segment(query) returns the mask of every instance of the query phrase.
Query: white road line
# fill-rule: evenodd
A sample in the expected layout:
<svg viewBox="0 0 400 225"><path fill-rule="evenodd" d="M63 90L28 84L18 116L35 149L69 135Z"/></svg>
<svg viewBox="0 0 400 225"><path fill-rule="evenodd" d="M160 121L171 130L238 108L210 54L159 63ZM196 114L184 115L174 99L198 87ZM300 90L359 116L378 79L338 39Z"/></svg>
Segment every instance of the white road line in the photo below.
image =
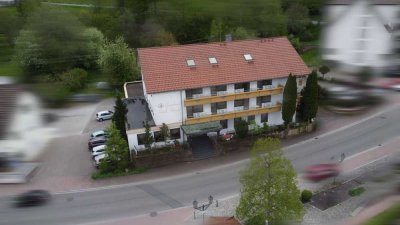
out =
<svg viewBox="0 0 400 225"><path fill-rule="evenodd" d="M317 138L319 139L332 134L336 133L354 126L364 122L377 116L387 111L389 111L395 108L400 106L400 104L394 104L396 105L389 106L382 110L370 116L357 121L342 127L335 130L331 131L328 132L300 142L287 147L284 149L290 149L299 145L301 145L315 140L315 138Z"/></svg>
<svg viewBox="0 0 400 225"><path fill-rule="evenodd" d="M123 184L100 187L82 189L60 192L53 193L57 195L68 194L86 192L93 191L113 189L118 188L134 186L142 184L148 184L165 181L175 179L183 178L195 175L199 173L206 173L211 172L222 169L238 165L243 164L250 161L248 157L247 159L240 160L235 162L201 170L183 174L170 176L169 177L159 178L149 180L134 182ZM321 138L343 130L361 123L366 121L383 113L384 112L391 110L399 106L400 104L395 104L384 109L370 116L350 124L332 131L323 134L317 137ZM315 137L314 137L307 140L285 147L284 150L287 150L302 144L313 141ZM356 153L359 154L361 153Z"/></svg>

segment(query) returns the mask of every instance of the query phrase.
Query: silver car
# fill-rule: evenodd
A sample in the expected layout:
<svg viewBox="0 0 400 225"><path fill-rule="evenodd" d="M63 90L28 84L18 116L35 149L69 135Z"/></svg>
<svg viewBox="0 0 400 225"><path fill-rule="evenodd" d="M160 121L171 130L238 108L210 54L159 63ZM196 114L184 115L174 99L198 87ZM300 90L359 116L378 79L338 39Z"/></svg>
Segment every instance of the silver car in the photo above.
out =
<svg viewBox="0 0 400 225"><path fill-rule="evenodd" d="M102 121L112 119L114 113L112 111L108 110L104 111L101 111L97 113L96 114L96 120L101 122Z"/></svg>

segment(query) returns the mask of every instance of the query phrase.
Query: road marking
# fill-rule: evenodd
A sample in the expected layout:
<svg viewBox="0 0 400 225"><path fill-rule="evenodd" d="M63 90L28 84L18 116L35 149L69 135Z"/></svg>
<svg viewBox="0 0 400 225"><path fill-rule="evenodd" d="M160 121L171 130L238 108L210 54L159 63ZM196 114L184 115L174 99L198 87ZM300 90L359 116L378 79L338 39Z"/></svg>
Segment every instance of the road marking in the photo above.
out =
<svg viewBox="0 0 400 225"><path fill-rule="evenodd" d="M194 176L199 173L206 173L211 172L222 169L243 164L248 162L251 160L249 158L241 160L235 162L226 164L219 166L214 167L191 172L167 177L141 181L122 184L114 185L100 187L81 189L68 191L58 192L53 193L57 195L79 193L93 191L105 190L118 188L135 186L139 185L160 182L175 179L183 178L187 177ZM332 131L323 134L318 136L316 136L320 138L343 130L361 123L375 117L384 112L389 111L399 106L400 104L394 104L396 105L389 106L382 110L370 116L350 124ZM315 136L311 138L292 145L285 147L284 150L287 150L302 144L315 140Z"/></svg>
<svg viewBox="0 0 400 225"><path fill-rule="evenodd" d="M313 137L309 139L302 141L292 145L285 148L283 148L287 150L300 145L313 141L317 138L318 139L322 138L329 135L336 133L354 126L362 123L379 115L383 113L394 109L400 106L400 104L394 104L396 105L389 106L382 110L370 116L357 121L347 125L339 128L335 130L324 133L318 136Z"/></svg>

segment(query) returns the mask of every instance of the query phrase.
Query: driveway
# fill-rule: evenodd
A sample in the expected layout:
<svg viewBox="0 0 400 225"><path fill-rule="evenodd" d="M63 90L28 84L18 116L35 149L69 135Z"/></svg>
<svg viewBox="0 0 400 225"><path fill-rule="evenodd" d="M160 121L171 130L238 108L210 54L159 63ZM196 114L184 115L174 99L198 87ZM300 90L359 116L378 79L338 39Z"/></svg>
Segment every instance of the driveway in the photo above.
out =
<svg viewBox="0 0 400 225"><path fill-rule="evenodd" d="M94 115L98 111L109 109L113 111L114 99L107 99L95 104L87 104L65 109L49 110L47 112L57 115L57 120L48 125L55 129L56 138L51 139L44 149L39 157L39 163L41 164L28 184L16 185L10 185L0 186L0 191L13 192L36 188L45 189L59 190L66 186L72 186L77 188L87 186L88 183L92 182L90 176L95 170L90 152L88 150L87 143L91 132L101 129L104 129L111 124L110 120L102 122L97 122Z"/></svg>

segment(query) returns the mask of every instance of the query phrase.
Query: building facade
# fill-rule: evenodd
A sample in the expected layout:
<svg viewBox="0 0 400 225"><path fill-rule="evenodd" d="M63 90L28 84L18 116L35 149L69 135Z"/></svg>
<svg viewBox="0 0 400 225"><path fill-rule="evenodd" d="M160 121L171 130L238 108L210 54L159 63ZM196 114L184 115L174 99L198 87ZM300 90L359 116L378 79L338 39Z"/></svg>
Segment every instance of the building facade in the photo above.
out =
<svg viewBox="0 0 400 225"><path fill-rule="evenodd" d="M203 134L208 132L233 133L236 121L243 119L253 124L261 126L265 123L270 126L283 124L281 109L283 91L288 75L292 74L297 76L299 91L305 85L306 77L310 72L309 70L286 37L267 39L238 41L219 43L186 45L154 48L138 49L138 57L142 75L142 84L143 93L143 97L129 95L129 84L125 85L125 94L127 99L143 99L148 111L142 124L149 122L156 145L164 145L166 140L162 140L159 128L164 123L170 128L171 140L186 141L189 135ZM127 132L129 144L131 150L139 151L144 149L144 136L145 128L128 126ZM128 114L132 113L128 108Z"/></svg>
<svg viewBox="0 0 400 225"><path fill-rule="evenodd" d="M393 43L394 35L396 28L395 24L400 11L400 0L333 0L326 3L324 11L325 18L327 25L324 29L322 44L322 57L329 66L339 73L346 74L356 74L366 68L378 76L384 75L388 69L399 61L393 57L394 50Z"/></svg>

